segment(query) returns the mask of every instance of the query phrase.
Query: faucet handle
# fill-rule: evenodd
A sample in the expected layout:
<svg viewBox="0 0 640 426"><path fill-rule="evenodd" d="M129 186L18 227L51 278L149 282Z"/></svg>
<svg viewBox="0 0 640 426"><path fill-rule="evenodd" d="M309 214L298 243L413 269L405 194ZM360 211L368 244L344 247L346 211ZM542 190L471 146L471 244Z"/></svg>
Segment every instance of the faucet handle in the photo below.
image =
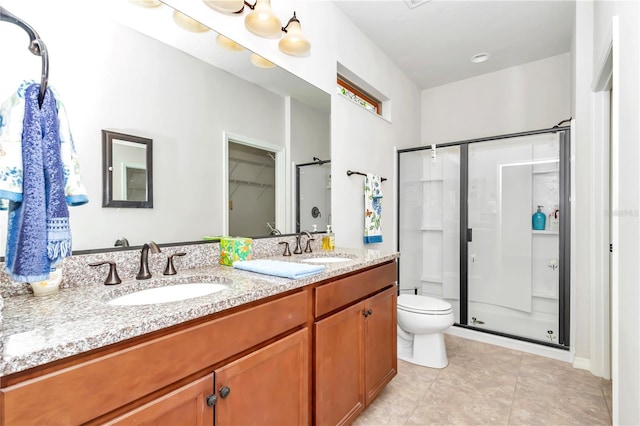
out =
<svg viewBox="0 0 640 426"><path fill-rule="evenodd" d="M311 242L315 240L315 238L308 238L307 241L306 247L304 251L306 253L312 253Z"/></svg>
<svg viewBox="0 0 640 426"><path fill-rule="evenodd" d="M173 257L176 256L183 256L187 254L184 252L178 252L180 253L175 253L167 257L167 264L163 273L165 275L175 275L177 272L173 264Z"/></svg>
<svg viewBox="0 0 640 426"><path fill-rule="evenodd" d="M283 251L283 256L291 256L291 253L289 247L289 243L285 241L279 242L280 245L284 244L285 246L284 253Z"/></svg>
<svg viewBox="0 0 640 426"><path fill-rule="evenodd" d="M93 267L100 266L105 264L109 264L110 266L109 272L107 277L104 282L104 285L113 285L120 284L122 281L118 275L116 267L116 263L112 261L102 261L98 262L90 263L89 266Z"/></svg>

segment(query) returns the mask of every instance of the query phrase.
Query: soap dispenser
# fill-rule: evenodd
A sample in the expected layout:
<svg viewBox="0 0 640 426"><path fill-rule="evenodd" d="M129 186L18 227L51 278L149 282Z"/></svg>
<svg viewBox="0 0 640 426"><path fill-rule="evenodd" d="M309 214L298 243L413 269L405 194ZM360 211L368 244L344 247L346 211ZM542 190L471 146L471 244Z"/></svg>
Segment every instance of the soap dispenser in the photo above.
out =
<svg viewBox="0 0 640 426"><path fill-rule="evenodd" d="M322 237L322 250L325 251L334 251L335 247L335 240L334 235L332 232L331 225L327 225L327 231Z"/></svg>
<svg viewBox="0 0 640 426"><path fill-rule="evenodd" d="M532 224L533 230L545 230L546 218L545 214L541 210L543 206L538 205L537 212L533 214L532 220Z"/></svg>

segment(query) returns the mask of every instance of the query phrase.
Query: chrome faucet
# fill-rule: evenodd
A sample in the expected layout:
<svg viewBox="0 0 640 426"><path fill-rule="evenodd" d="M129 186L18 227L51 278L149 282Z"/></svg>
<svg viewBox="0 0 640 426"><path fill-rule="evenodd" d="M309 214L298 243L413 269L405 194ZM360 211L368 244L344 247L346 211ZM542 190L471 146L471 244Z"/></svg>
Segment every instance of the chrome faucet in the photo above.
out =
<svg viewBox="0 0 640 426"><path fill-rule="evenodd" d="M296 246L293 252L295 254L300 254L302 253L301 242L301 237L304 235L308 236L307 247L304 252L311 252L310 243L308 242L314 240L314 239L311 234L307 231L301 231L296 237Z"/></svg>
<svg viewBox="0 0 640 426"><path fill-rule="evenodd" d="M153 241L148 241L150 242L144 244L141 251L140 269L135 278L139 280L151 278L151 274L148 267L148 253L150 249L152 253L160 253L161 251L160 247Z"/></svg>

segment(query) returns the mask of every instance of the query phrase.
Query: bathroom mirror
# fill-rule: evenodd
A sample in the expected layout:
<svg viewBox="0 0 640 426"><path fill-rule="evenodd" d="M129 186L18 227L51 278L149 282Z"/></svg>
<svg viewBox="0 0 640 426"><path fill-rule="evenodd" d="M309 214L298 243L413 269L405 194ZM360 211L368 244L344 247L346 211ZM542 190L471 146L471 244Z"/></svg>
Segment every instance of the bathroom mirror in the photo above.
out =
<svg viewBox="0 0 640 426"><path fill-rule="evenodd" d="M223 186L224 135L229 134L279 145L288 151L287 179L282 186L287 221L279 230L284 234L295 232L295 179L293 165L312 161L313 155L327 160L330 155L330 115L331 95L281 68L258 68L251 63L249 51L226 51L216 44L216 32L191 33L177 26L167 5L154 8L143 8L125 0L98 3L81 0L65 0L64 10L74 10L73 14L60 12L60 4L47 0L2 0L3 6L32 25L47 43L50 57L50 86L57 90L66 110L79 158L83 182L88 192L89 204L69 208L74 251L113 249L116 240L124 236L133 248L151 240L159 244L199 242L206 236L223 235L222 213L226 207ZM102 158L101 133L103 129L128 135L142 136L153 140L153 208L102 208ZM40 63L19 40L25 32L12 25L0 25L0 40L18 40L3 44L3 57L11 58L12 67L4 67L0 81L0 102L9 97L24 78L40 79ZM270 230L266 222L259 232L246 237L269 237ZM0 213L0 235L6 236L6 213ZM0 244L1 255L5 244Z"/></svg>
<svg viewBox="0 0 640 426"><path fill-rule="evenodd" d="M296 198L297 202L296 213L296 232L300 232L304 230L313 231L313 230L324 231L327 229L327 225L331 223L331 169L329 160L322 160L315 158L316 162L302 164L296 165Z"/></svg>
<svg viewBox="0 0 640 426"><path fill-rule="evenodd" d="M103 179L102 183L103 193L103 207L134 208L153 208L152 140L147 138L119 133L106 130L102 130Z"/></svg>

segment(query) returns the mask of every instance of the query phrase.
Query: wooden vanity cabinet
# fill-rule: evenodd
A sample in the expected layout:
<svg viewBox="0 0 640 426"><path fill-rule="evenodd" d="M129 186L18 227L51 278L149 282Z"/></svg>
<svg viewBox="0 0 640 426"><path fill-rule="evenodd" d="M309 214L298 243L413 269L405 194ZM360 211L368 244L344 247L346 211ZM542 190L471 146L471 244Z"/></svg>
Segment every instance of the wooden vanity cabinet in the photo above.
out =
<svg viewBox="0 0 640 426"><path fill-rule="evenodd" d="M397 374L396 315L397 289L395 285L397 271L393 262L323 286L316 287L316 316L339 306L338 310L314 322L315 366L314 388L315 422L317 426L350 424L373 400L390 380Z"/></svg>
<svg viewBox="0 0 640 426"><path fill-rule="evenodd" d="M137 408L115 419L103 424L120 426L129 425L175 425L214 426L214 411L213 406L207 404L207 398L213 394L214 384L213 373L208 375L167 394L147 404Z"/></svg>
<svg viewBox="0 0 640 426"><path fill-rule="evenodd" d="M213 375L218 365L220 374L233 377L234 388L258 386L244 397L245 406L240 402L243 391L233 392L235 406L244 411L257 410L252 398L256 393L269 390L271 383L278 383L282 378L277 369L266 372L265 365L278 366L309 356L308 333L308 292L304 290L206 320L165 333L151 339L135 339L117 350L105 349L105 353L85 359L81 357L41 374L31 374L25 378L12 378L8 385L3 385L0 394L0 423L7 426L26 424L66 425L75 424L102 424L116 420L122 424L160 424L172 425L209 424L213 421L212 410L206 404L207 396L213 394L215 389ZM287 375L293 370L296 374L287 385L294 383L305 388L305 393L296 400L296 409L309 413L309 362L288 366ZM253 375L239 373L242 369L260 371L259 386L255 381L245 384ZM269 418L280 413L254 413ZM234 368L231 374L224 368L225 362ZM172 421L184 415L185 421ZM271 409L266 403L260 409ZM224 415L218 424L223 425Z"/></svg>
<svg viewBox="0 0 640 426"><path fill-rule="evenodd" d="M392 261L348 276L311 285L296 291L162 331L69 359L40 367L37 371L24 372L2 378L0 393L0 426L28 424L149 425L319 425L348 424L354 420L396 374L396 263Z"/></svg>
<svg viewBox="0 0 640 426"><path fill-rule="evenodd" d="M305 328L217 369L212 373L150 402L106 423L108 425L164 425L168 426L181 425L207 426L218 425L308 425L309 401L309 370L308 329Z"/></svg>

